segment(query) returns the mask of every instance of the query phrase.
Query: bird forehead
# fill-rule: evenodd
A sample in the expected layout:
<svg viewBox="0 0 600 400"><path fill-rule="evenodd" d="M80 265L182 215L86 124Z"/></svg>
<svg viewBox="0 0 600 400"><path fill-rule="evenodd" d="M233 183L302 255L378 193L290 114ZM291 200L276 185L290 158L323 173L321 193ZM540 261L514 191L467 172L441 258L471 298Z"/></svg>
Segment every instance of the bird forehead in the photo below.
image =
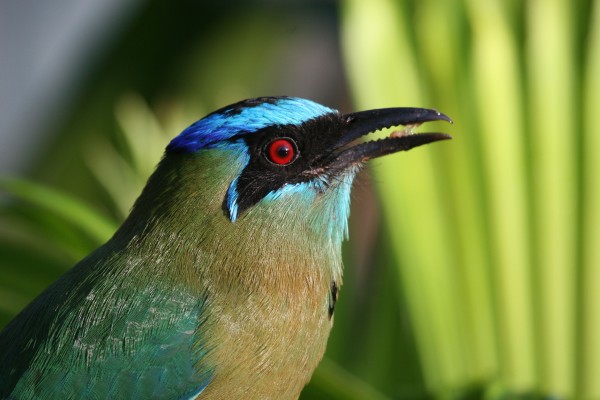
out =
<svg viewBox="0 0 600 400"><path fill-rule="evenodd" d="M167 151L194 152L204 148L214 147L217 143L231 138L238 135L250 133L275 125L299 125L324 115L337 112L337 111L309 100L298 98L270 98L260 102L249 100L231 105L211 114L189 126L168 145Z"/></svg>

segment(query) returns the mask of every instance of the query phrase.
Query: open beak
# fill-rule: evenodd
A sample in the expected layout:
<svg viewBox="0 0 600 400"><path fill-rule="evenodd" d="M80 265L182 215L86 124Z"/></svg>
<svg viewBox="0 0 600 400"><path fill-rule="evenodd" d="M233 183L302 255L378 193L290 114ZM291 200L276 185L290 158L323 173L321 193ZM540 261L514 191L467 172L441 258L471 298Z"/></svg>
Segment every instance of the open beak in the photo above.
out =
<svg viewBox="0 0 600 400"><path fill-rule="evenodd" d="M449 117L435 110L419 108L385 108L347 114L342 117L345 121L345 128L340 138L334 146L336 156L329 165L330 168L343 169L353 164L365 162L371 159L400 151L406 151L418 146L438 141L452 139L449 135L441 133L413 133L414 128L425 122L442 120L452 123ZM353 145L352 142L361 137L378 130L390 128L397 126L405 126L405 130L393 132L388 138L358 143Z"/></svg>

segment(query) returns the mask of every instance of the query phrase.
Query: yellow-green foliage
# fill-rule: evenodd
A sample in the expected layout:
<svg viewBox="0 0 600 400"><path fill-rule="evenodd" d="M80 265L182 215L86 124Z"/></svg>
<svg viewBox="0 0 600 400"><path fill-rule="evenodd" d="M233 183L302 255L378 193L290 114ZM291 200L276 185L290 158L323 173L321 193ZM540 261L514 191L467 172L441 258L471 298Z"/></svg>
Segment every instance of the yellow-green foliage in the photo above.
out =
<svg viewBox="0 0 600 400"><path fill-rule="evenodd" d="M397 277L404 288L428 387L444 397L471 383L485 381L494 388L490 394L538 392L571 398L600 399L600 350L599 285L600 279L600 174L597 114L600 104L600 4L567 1L431 0L408 2L388 0L346 0L343 5L342 34L346 64L357 108L405 105L436 107L454 118L455 125L448 131L455 136L453 142L381 161L375 169L397 261Z"/></svg>

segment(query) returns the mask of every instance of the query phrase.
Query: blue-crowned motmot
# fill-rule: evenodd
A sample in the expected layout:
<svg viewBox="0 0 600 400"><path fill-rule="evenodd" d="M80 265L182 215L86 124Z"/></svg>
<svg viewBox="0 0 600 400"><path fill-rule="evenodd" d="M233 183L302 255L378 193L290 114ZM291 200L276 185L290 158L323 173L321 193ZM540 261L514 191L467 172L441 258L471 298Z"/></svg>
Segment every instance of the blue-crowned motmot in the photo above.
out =
<svg viewBox="0 0 600 400"><path fill-rule="evenodd" d="M108 242L87 256L28 305L0 334L0 398L19 399L242 399L296 399L324 354L342 276L341 242L347 235L351 184L358 170L370 159L450 137L439 133L412 134L408 129L381 140L361 142L359 138L378 129L450 118L434 110L411 108L390 108L344 114L308 100L288 97L265 97L242 101L209 114L173 139L125 222Z"/></svg>

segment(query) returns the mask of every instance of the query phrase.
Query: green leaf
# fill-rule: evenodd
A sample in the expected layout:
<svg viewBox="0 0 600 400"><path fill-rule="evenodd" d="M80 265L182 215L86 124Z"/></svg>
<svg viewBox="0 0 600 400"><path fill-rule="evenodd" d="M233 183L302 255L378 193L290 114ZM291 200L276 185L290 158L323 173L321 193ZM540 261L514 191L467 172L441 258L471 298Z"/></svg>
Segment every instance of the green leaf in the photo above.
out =
<svg viewBox="0 0 600 400"><path fill-rule="evenodd" d="M21 179L15 178L2 178L0 181L0 188L13 195L33 204L38 207L43 208L60 216L101 244L111 237L118 227L117 222L99 213L92 208L81 201L73 197L46 186Z"/></svg>

